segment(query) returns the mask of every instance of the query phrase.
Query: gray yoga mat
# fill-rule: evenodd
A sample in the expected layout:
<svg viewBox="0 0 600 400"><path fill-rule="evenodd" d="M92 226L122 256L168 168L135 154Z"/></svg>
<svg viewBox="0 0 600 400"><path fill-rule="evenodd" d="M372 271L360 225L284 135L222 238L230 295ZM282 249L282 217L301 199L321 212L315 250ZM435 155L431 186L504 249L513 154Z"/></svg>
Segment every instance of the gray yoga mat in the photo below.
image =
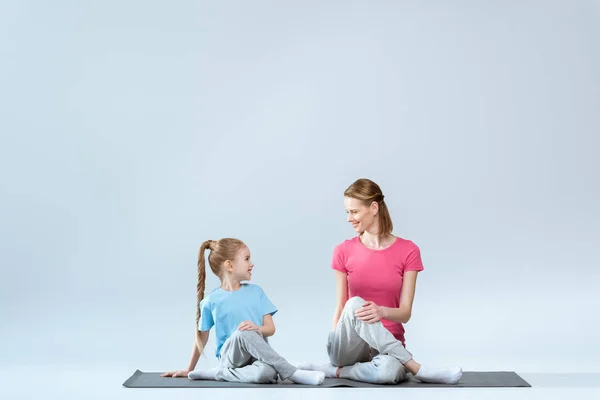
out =
<svg viewBox="0 0 600 400"><path fill-rule="evenodd" d="M344 387L379 388L410 387L442 387L446 388L453 387L530 387L532 386L513 371L492 371L488 372L470 371L465 371L461 380L456 385L421 383L409 374L409 379L396 385L378 385L343 379L326 378L323 384L318 386L294 384L288 380L274 384L259 384L224 382L200 380L191 380L187 378L165 378L160 376L161 372L143 372L137 369L134 374L124 382L123 386L130 388L321 388Z"/></svg>

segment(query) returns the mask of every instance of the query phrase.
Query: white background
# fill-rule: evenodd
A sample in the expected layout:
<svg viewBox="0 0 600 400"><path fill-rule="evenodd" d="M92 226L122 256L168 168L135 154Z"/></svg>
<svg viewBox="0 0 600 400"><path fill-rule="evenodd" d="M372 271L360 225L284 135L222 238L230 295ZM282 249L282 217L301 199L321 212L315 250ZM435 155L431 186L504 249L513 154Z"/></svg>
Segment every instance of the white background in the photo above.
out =
<svg viewBox="0 0 600 400"><path fill-rule="evenodd" d="M343 207L343 190L356 179L367 176L381 185L398 234L421 247L425 269L419 276L412 319L406 326L407 348L427 365L459 365L468 370L512 370L524 372L600 372L598 309L600 298L594 292L599 281L600 165L598 158L600 120L600 5L597 1L393 1L203 2L183 1L24 2L9 0L0 5L0 245L2 272L0 283L1 363L7 368L35 365L101 368L117 364L127 371L183 369L188 362L194 330L197 249L203 240L232 236L248 243L255 263L253 282L262 286L279 309L272 345L289 360L327 362L325 344L334 306L335 288L330 263L333 246L353 235ZM199 367L215 365L213 340ZM207 291L219 283L209 271Z"/></svg>

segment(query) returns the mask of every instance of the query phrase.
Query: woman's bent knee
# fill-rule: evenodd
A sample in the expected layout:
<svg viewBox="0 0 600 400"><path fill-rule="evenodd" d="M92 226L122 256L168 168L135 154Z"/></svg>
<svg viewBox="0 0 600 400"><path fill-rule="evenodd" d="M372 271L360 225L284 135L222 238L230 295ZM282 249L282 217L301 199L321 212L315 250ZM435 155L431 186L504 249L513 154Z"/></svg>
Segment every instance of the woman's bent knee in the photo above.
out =
<svg viewBox="0 0 600 400"><path fill-rule="evenodd" d="M354 316L354 312L363 306L366 301L360 297L356 296L354 296L347 301L344 307L344 312L353 314Z"/></svg>

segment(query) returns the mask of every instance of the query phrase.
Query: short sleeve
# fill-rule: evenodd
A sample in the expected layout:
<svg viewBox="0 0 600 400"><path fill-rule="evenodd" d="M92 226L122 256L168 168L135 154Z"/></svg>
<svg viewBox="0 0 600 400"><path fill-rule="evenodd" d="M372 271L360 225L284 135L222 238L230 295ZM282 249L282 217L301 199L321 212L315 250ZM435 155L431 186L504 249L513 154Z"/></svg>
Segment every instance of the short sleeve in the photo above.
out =
<svg viewBox="0 0 600 400"><path fill-rule="evenodd" d="M201 301L200 306L200 317L198 330L203 331L208 331L213 327L214 323L210 302L206 300Z"/></svg>
<svg viewBox="0 0 600 400"><path fill-rule="evenodd" d="M274 304L271 301L264 291L260 287L260 303L261 315L263 316L269 314L272 316L278 311Z"/></svg>
<svg viewBox="0 0 600 400"><path fill-rule="evenodd" d="M404 266L404 271L420 271L424 270L419 247L415 245L413 245L414 248L410 251L406 259Z"/></svg>
<svg viewBox="0 0 600 400"><path fill-rule="evenodd" d="M347 269L345 265L345 257L343 251L343 243L338 245L334 248L333 255L331 263L331 268L335 270L337 270L344 273L348 273Z"/></svg>

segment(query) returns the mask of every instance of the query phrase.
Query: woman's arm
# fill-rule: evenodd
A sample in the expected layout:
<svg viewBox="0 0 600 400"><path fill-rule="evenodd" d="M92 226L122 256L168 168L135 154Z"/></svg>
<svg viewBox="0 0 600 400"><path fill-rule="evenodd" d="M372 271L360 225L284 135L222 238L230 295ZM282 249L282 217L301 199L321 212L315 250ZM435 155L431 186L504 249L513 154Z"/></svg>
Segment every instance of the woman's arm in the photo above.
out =
<svg viewBox="0 0 600 400"><path fill-rule="evenodd" d="M416 286L416 283L418 271L405 271L403 278L403 282L400 299L400 304L398 308L382 307L383 314L385 319L396 322L406 323L410 320L411 316Z"/></svg>
<svg viewBox="0 0 600 400"><path fill-rule="evenodd" d="M334 271L336 283L336 306L333 318L333 330L335 330L341 315L344 307L348 299L347 275L341 271L335 270Z"/></svg>
<svg viewBox="0 0 600 400"><path fill-rule="evenodd" d="M274 335L275 331L276 331L273 319L271 314L267 314L263 316L263 325L258 328L258 330L262 333L264 337L268 337Z"/></svg>

